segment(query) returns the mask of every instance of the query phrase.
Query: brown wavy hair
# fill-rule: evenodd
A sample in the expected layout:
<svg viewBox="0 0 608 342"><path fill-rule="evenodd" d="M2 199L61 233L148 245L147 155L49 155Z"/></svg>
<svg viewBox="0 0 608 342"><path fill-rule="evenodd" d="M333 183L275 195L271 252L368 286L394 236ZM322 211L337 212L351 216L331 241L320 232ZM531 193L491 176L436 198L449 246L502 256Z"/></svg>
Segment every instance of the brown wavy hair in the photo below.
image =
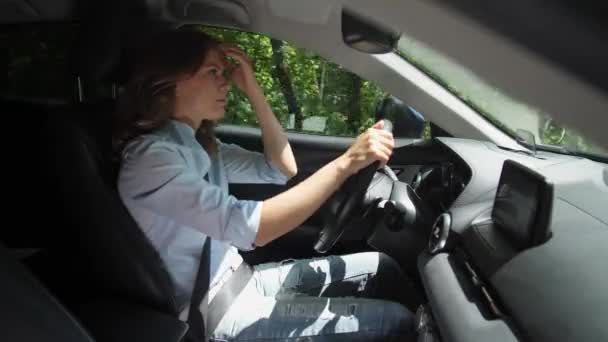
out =
<svg viewBox="0 0 608 342"><path fill-rule="evenodd" d="M176 84L179 79L194 74L202 65L208 52L219 45L218 41L206 34L198 31L165 31L155 33L133 50L132 73L118 100L112 142L113 150L117 159L128 142L140 135L152 132L167 124L174 114ZM209 153L214 153L217 149L213 129L214 123L204 119L197 133L197 139Z"/></svg>

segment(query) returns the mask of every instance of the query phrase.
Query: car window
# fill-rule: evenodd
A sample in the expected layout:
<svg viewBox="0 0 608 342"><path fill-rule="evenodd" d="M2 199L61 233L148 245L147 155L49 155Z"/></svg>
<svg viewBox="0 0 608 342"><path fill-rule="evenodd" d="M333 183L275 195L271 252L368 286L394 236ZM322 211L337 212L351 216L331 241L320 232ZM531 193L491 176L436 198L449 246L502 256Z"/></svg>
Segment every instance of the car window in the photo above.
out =
<svg viewBox="0 0 608 342"><path fill-rule="evenodd" d="M70 24L40 24L38 25L16 25L4 26L0 34L0 40L7 51L6 56L7 60L5 64L7 69L5 73L6 77L0 86L0 91L3 96L11 96L27 98L43 98L47 100L68 101L72 98L74 81L70 79L69 66L69 53L75 31Z"/></svg>
<svg viewBox="0 0 608 342"><path fill-rule="evenodd" d="M355 136L374 123L376 110L378 106L389 94L372 82L364 79L337 64L328 61L314 52L297 47L287 42L270 38L263 35L217 28L197 27L201 30L224 41L237 44L248 54L254 63L257 78L274 112L285 129L292 131L335 136ZM248 126L257 126L256 116L245 96L233 86L228 96L229 102L223 123ZM418 131L418 137L429 136L428 124L424 123L424 129Z"/></svg>

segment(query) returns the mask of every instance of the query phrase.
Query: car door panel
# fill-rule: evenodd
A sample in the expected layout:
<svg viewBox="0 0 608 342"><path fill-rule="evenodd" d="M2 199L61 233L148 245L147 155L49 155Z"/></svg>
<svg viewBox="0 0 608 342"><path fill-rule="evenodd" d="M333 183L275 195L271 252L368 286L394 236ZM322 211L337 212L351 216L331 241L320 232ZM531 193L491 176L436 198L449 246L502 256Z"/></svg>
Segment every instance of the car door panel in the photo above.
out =
<svg viewBox="0 0 608 342"><path fill-rule="evenodd" d="M298 174L288 182L285 186L273 184L230 184L230 193L240 199L263 200L278 194L292 187L307 178L323 166L343 153L353 141L353 138L341 137L335 137L289 132L288 138L298 166ZM226 125L216 128L216 135L224 143L234 143L246 149L263 152L263 146L260 130L256 128ZM304 224L321 227L322 220L320 210L307 220Z"/></svg>

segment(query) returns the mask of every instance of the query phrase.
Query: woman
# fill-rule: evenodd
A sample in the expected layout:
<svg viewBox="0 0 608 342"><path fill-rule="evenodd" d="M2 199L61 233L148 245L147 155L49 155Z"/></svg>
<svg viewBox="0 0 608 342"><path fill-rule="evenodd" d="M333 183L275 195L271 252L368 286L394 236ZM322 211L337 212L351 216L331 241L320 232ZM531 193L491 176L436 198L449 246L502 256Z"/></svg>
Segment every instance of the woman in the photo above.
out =
<svg viewBox="0 0 608 342"><path fill-rule="evenodd" d="M201 308L213 298L243 261L236 249L247 250L264 245L295 228L311 216L348 177L376 160L386 163L393 150L393 135L383 131L381 122L360 135L346 152L291 189L264 201L239 200L228 194L228 183L284 183L297 173L296 162L285 134L266 101L247 56L236 46L220 43L199 32L166 32L153 38L154 47L148 46L121 98L118 125L113 144L122 157L118 185L122 200L164 260L175 285L177 302L185 309L188 305L206 237L211 237L209 293ZM255 267L252 277L217 325L208 333L210 337L223 340L246 340L250 339L281 340L298 336L317 341L343 338L368 340L411 337L413 333L413 315L401 303L409 302L403 291L407 284L398 266L386 256L376 253L360 253L351 255L263 264ZM213 136L213 123L223 118L230 82L234 83L249 99L256 113L263 137L264 153L248 151L235 145L223 143ZM232 58L239 63L233 68L226 57ZM328 298L320 296L377 298Z"/></svg>

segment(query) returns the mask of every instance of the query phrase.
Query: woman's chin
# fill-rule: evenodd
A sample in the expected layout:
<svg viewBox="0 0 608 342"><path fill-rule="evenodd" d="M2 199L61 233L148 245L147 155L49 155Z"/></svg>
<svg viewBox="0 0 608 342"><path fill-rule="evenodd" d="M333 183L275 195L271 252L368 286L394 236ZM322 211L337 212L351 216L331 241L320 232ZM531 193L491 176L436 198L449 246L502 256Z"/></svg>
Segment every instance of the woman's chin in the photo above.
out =
<svg viewBox="0 0 608 342"><path fill-rule="evenodd" d="M212 120L217 121L222 120L225 116L225 110L222 108L216 115Z"/></svg>
<svg viewBox="0 0 608 342"><path fill-rule="evenodd" d="M205 115L207 116L203 117L203 120L208 120L217 122L218 121L222 120L225 116L225 112L223 110L217 112L212 115Z"/></svg>

